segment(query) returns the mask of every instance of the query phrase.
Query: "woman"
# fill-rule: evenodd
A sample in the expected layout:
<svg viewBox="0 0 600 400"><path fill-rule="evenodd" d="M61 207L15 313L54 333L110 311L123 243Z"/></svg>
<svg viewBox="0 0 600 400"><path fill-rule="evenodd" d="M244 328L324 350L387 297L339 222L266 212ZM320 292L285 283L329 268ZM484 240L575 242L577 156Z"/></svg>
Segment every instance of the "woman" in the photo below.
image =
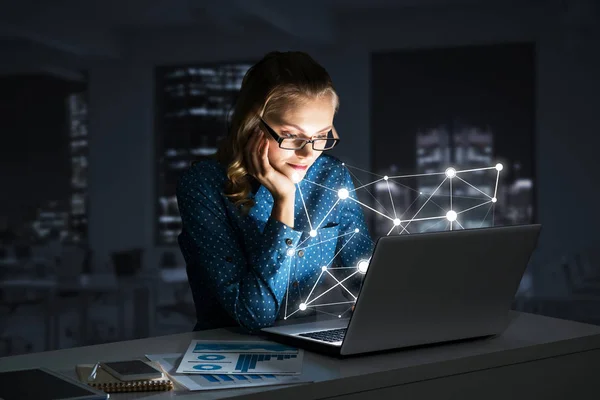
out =
<svg viewBox="0 0 600 400"><path fill-rule="evenodd" d="M198 162L183 174L177 189L177 198L183 226L178 243L184 256L197 314L196 330L235 326L254 332L292 314L303 317L321 299L311 302L307 297L319 281L329 277L323 267L334 267L336 255L340 257L342 266L356 268L358 261L370 258L373 247L360 206L355 202L354 186L348 171L337 158L322 154L340 141L332 124L339 102L328 73L307 54L300 52L271 52L245 74L232 116L230 131L213 160ZM335 288L344 293L351 307L362 274L354 273L352 277ZM338 198L338 189L347 189L350 198ZM330 287L337 283L330 277Z"/></svg>

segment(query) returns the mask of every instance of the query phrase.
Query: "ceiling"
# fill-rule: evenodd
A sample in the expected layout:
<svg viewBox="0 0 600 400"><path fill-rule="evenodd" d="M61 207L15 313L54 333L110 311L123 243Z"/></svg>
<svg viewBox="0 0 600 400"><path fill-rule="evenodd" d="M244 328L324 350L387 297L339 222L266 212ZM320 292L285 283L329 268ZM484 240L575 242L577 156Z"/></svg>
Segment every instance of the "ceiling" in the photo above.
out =
<svg viewBox="0 0 600 400"><path fill-rule="evenodd" d="M597 0L301 0L48 0L44 1L28 0L0 0L0 56L6 60L10 58L15 65L29 65L53 52L67 60L89 58L116 58L121 56L123 44L129 35L174 30L202 30L208 34L249 35L259 31L288 36L308 43L335 38L336 20L342 15L360 18L368 13L388 14L392 12L403 13L438 10L449 8L514 7L535 3L546 3L566 4L584 17L590 14L590 4L595 4Z"/></svg>

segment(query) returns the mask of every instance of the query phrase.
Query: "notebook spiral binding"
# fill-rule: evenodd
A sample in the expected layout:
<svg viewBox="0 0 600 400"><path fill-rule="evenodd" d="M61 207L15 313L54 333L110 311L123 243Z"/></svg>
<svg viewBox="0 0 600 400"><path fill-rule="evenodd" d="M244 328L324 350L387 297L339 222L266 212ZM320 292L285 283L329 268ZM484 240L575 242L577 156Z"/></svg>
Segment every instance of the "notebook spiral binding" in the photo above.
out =
<svg viewBox="0 0 600 400"><path fill-rule="evenodd" d="M158 381L137 381L129 382L107 383L102 383L88 382L88 385L108 393L131 392L154 391L165 391L172 390L174 386L172 380L162 380Z"/></svg>

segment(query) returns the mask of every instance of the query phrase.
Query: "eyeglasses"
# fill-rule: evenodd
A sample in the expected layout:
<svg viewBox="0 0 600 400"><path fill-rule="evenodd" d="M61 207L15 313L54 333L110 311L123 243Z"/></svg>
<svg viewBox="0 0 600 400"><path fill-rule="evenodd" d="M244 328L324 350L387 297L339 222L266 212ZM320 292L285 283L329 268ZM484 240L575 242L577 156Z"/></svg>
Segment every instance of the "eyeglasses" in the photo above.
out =
<svg viewBox="0 0 600 400"><path fill-rule="evenodd" d="M307 139L292 137L280 137L261 117L261 121L269 133L278 143L280 148L288 150L298 150L303 149L306 144L311 143L314 151L324 151L329 150L336 146L340 140L339 138L335 138L333 130L328 131L325 138Z"/></svg>

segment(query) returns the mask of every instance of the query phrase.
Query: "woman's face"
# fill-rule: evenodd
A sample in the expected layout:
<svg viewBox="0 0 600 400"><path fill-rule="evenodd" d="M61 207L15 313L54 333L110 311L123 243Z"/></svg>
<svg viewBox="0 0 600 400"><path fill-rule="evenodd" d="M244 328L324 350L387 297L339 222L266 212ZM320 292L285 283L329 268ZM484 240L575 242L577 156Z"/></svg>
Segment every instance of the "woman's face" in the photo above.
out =
<svg viewBox="0 0 600 400"><path fill-rule="evenodd" d="M323 96L320 98L304 101L296 105L288 107L279 114L272 114L263 118L266 123L281 137L294 136L307 139L315 138L327 134L332 128L335 111L333 102L330 96ZM280 148L277 142L269 133L265 132L266 136L269 140L268 158L273 168L296 182L301 181L310 167L323 152L313 150L311 143L306 144L302 150L288 150Z"/></svg>

